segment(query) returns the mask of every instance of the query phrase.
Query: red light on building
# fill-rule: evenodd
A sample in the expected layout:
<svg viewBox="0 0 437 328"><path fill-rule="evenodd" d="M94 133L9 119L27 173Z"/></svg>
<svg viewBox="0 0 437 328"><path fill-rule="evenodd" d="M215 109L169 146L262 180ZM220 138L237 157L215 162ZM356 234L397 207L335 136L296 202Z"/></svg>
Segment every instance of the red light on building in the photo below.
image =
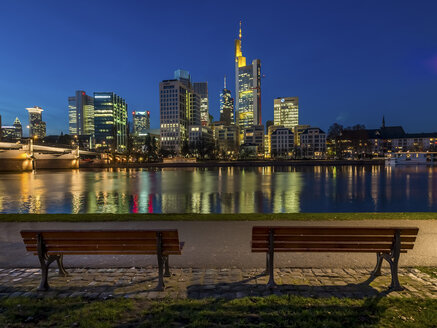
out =
<svg viewBox="0 0 437 328"><path fill-rule="evenodd" d="M85 92L82 92L82 95L85 95Z"/></svg>
<svg viewBox="0 0 437 328"><path fill-rule="evenodd" d="M135 111L134 112L133 110L132 115L135 115Z"/></svg>
<svg viewBox="0 0 437 328"><path fill-rule="evenodd" d="M147 111L147 114L150 115L150 111Z"/></svg>

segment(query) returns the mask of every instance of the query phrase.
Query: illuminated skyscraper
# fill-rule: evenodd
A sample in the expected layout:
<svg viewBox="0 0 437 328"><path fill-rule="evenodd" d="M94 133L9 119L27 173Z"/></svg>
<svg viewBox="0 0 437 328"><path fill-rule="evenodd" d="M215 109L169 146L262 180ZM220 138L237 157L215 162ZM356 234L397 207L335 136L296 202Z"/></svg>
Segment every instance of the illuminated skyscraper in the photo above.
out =
<svg viewBox="0 0 437 328"><path fill-rule="evenodd" d="M299 116L298 107L298 97L287 97L285 98L278 98L274 99L274 126L278 125L282 126L286 128L292 129L299 124L298 121Z"/></svg>
<svg viewBox="0 0 437 328"><path fill-rule="evenodd" d="M68 97L69 115L69 133L72 135L94 135L94 101L93 97L89 96L82 90L77 90L74 97Z"/></svg>
<svg viewBox="0 0 437 328"><path fill-rule="evenodd" d="M200 95L200 116L201 124L205 126L208 125L209 121L209 109L208 88L208 83L206 82L194 82L193 84L194 92Z"/></svg>
<svg viewBox="0 0 437 328"><path fill-rule="evenodd" d="M31 108L26 108L29 114L29 137L43 139L46 135L46 124L42 119L42 113L43 109L41 107L35 106Z"/></svg>
<svg viewBox="0 0 437 328"><path fill-rule="evenodd" d="M179 154L182 146L184 142L188 142L190 125L201 125L200 112L201 96L193 90L189 73L187 71L177 70L175 73L175 79L171 80L165 80L160 83L160 122L161 148Z"/></svg>
<svg viewBox="0 0 437 328"><path fill-rule="evenodd" d="M139 136L141 135L145 135L150 128L150 111L135 111L131 114L133 114L133 123L134 131L135 135Z"/></svg>
<svg viewBox="0 0 437 328"><path fill-rule="evenodd" d="M231 96L231 91L226 88L226 76L224 79L224 88L221 93L220 96L220 121L222 122L227 126L234 124L234 100Z"/></svg>
<svg viewBox="0 0 437 328"><path fill-rule="evenodd" d="M126 150L127 142L127 105L125 100L112 92L94 92L94 121L96 145L97 148L113 148L120 152Z"/></svg>
<svg viewBox="0 0 437 328"><path fill-rule="evenodd" d="M250 65L246 65L246 57L243 57L241 46L241 41L242 35L240 22L239 38L235 40L235 80L236 92L235 96L236 116L236 122L240 128L240 132L249 127L255 125L261 125L261 64L259 59L254 59Z"/></svg>

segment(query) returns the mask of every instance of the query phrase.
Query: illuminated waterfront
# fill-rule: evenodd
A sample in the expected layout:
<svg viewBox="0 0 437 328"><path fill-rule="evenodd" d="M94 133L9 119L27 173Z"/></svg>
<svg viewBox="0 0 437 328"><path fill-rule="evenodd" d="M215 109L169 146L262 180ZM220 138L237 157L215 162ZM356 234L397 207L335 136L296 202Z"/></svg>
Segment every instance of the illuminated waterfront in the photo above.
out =
<svg viewBox="0 0 437 328"><path fill-rule="evenodd" d="M255 213L308 212L348 212L437 211L437 167L395 167L369 166L309 167L207 168L197 168L145 170L116 169L93 171L78 170L72 171L40 171L35 174L31 173L0 174L0 213Z"/></svg>

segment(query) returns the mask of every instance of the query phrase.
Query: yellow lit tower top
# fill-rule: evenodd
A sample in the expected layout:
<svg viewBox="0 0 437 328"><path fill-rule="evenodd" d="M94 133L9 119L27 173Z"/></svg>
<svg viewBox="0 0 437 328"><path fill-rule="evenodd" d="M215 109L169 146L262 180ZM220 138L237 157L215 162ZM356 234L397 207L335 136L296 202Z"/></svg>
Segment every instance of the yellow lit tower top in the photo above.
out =
<svg viewBox="0 0 437 328"><path fill-rule="evenodd" d="M246 59L242 54L241 45L242 31L241 26L241 22L240 20L239 37L239 38L235 40L235 60L237 64L238 62L238 67L241 67L246 66Z"/></svg>

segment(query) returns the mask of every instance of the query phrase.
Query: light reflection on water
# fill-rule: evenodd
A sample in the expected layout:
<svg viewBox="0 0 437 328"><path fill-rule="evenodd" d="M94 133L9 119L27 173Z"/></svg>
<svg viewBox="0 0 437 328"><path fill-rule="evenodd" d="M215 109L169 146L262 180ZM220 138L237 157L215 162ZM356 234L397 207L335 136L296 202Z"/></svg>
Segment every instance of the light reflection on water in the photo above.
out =
<svg viewBox="0 0 437 328"><path fill-rule="evenodd" d="M308 212L358 212L389 211L437 211L437 167L414 166L410 167L354 166L330 167L319 166L313 167L300 167L212 168L168 168L155 170L113 169L93 171L78 170L70 171L40 171L35 174L31 173L0 174L0 213L255 213Z"/></svg>

